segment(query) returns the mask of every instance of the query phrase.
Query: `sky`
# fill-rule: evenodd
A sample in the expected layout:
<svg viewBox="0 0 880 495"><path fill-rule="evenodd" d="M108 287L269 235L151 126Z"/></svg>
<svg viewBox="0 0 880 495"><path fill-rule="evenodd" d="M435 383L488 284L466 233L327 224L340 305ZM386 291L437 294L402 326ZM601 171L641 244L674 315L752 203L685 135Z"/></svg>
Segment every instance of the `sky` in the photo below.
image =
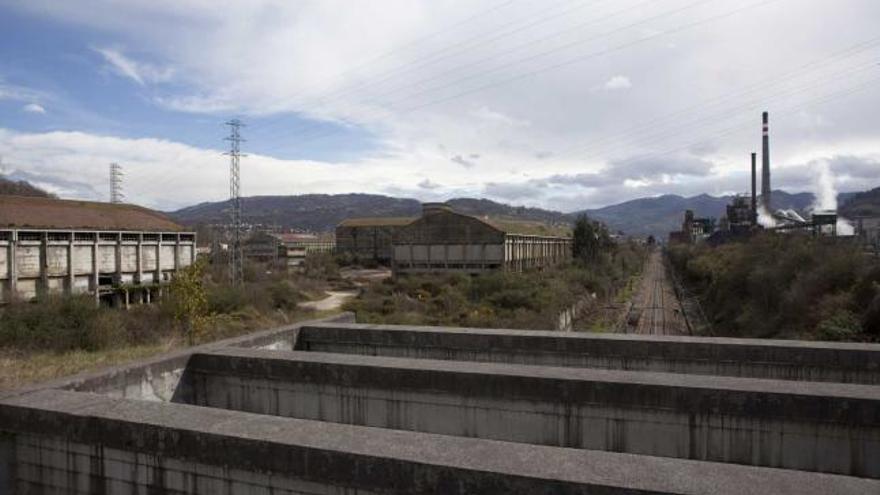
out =
<svg viewBox="0 0 880 495"><path fill-rule="evenodd" d="M107 201L109 194L109 163L118 162L124 170L124 192L128 202L165 210L229 198L228 120L242 120L241 195L366 192L435 201L456 197L483 197L507 203L574 212L647 196L746 193L750 187L750 153L761 149L761 111L770 111L772 187L793 192L817 190L829 172L838 191L858 191L880 186L880 30L880 2L873 0L400 0L350 1L226 0L221 9L214 0L0 0L0 174L32 182L63 197Z"/></svg>

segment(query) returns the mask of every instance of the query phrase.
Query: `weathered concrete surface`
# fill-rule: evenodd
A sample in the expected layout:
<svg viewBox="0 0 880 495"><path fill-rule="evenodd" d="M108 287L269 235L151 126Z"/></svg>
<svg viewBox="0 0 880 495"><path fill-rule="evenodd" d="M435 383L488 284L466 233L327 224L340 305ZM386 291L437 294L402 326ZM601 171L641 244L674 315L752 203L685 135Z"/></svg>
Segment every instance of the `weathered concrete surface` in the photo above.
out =
<svg viewBox="0 0 880 495"><path fill-rule="evenodd" d="M342 324L304 325L298 337L296 349L309 351L465 361L500 362L550 366L582 367L811 381L872 384L880 384L880 345L875 344L746 339L582 333L560 333L545 331L501 330L464 328Z"/></svg>
<svg viewBox="0 0 880 495"><path fill-rule="evenodd" d="M44 390L0 401L0 424L17 433L0 444L0 449L16 448L17 456L0 455L7 462L0 471L0 487L15 486L20 493L110 493L263 494L384 494L634 494L639 493L745 495L770 493L783 495L854 494L879 493L880 482L843 476L521 444L317 422L182 405L142 402L84 393Z"/></svg>
<svg viewBox="0 0 880 495"><path fill-rule="evenodd" d="M621 371L406 359L303 352L286 352L240 349L193 355L188 366L195 404L258 413L387 428L519 442L796 469L880 478L880 432L880 387Z"/></svg>
<svg viewBox="0 0 880 495"><path fill-rule="evenodd" d="M877 387L851 384L785 382L687 374L698 368L712 374L711 357L729 355L747 372L802 364L817 376L850 381L856 376L874 384L876 346L625 336L598 336L470 329L373 327L367 332L354 324L308 322L276 329L174 353L125 366L0 393L0 493L243 493L247 494L534 493L880 493L877 481L865 477L877 467ZM441 358L448 361L290 352L298 343L307 348L318 342L346 345L364 353L395 352ZM861 473L861 478L699 460L711 451L734 461L757 464L793 457L821 471ZM197 370L211 380L229 380L224 397L215 396L217 408L190 406L210 387L194 378ZM599 365L635 365L666 366L681 374L590 369ZM551 446L585 446L604 441L610 450L653 451L680 457L660 457ZM262 406L265 415L222 409ZM289 412L294 416L322 418L326 421L277 416ZM758 460L735 457L761 451ZM341 423L374 424L385 429Z"/></svg>

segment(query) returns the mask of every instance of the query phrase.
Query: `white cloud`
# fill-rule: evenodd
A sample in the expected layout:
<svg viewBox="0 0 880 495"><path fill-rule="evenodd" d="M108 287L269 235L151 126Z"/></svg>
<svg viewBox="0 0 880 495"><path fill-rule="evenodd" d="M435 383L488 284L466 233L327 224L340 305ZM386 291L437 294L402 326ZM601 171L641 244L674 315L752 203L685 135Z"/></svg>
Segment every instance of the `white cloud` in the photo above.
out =
<svg viewBox="0 0 880 495"><path fill-rule="evenodd" d="M844 10L825 0L803 0L795 16L783 2L771 3L706 26L643 44L633 44L637 39L735 8L718 1L606 37L601 34L673 9L661 1L634 10L611 4L600 9L584 9L536 26L534 20L559 13L569 5L516 1L490 14L474 16L498 3L490 0L386 0L380 3L328 0L319 2L229 1L220 9L212 1L140 0L84 0L77 2L30 0L15 7L99 32L109 46L137 48L137 52L105 47L97 50L113 71L143 86L164 82L152 96L164 108L225 118L233 113L258 122L245 130L250 144L285 139L282 124L256 116L294 112L366 129L376 135L381 147L346 163L294 162L253 155L242 164L245 194L400 190L437 193L496 191L508 196L527 192L503 185L556 176L579 180L532 191L532 200L554 209L558 198L578 198L578 203L624 200L639 192L613 186L623 178L592 176L627 157L649 157L627 165L625 177L656 193L732 187L728 177L747 166L748 154L760 146L760 110L771 110L773 164L803 163L815 157L880 151L873 109L880 105L880 94L868 92L808 110L812 126L801 125L796 108L832 90L858 84L867 73L850 71L863 63L877 64L867 52L846 57L776 82L776 78L874 36L880 5L876 0L854 0ZM70 155L80 167L97 166L93 181L102 182L107 160L142 162L176 180L172 191L145 183L141 197L155 205L179 205L225 196L224 166L213 150L200 150L169 142L125 141L118 152L113 139L81 134L13 138L43 143L48 149L28 148L26 156L48 173L68 155L51 151L61 141L76 148ZM669 151L688 150L715 166L705 175L668 168ZM845 35L815 25L816 18L847 27ZM611 11L622 12L612 20L574 29ZM816 82L836 73L849 75L830 87ZM261 167L275 167L272 176L249 175ZM182 163L171 150L184 150L194 161ZM623 98L612 91L631 88L634 80L640 87ZM759 83L762 94L742 92ZM810 92L790 93L809 82ZM585 187L595 179L608 187ZM820 123L833 123L812 134Z"/></svg>
<svg viewBox="0 0 880 495"><path fill-rule="evenodd" d="M45 108L41 105L36 103L30 103L22 106L22 111L29 113L41 114L45 114L46 112Z"/></svg>
<svg viewBox="0 0 880 495"><path fill-rule="evenodd" d="M109 48L94 48L117 74L128 78L143 86L149 83L158 83L167 82L172 79L174 72L170 67L159 67L155 65L143 62L136 61L125 55L120 50Z"/></svg>
<svg viewBox="0 0 880 495"><path fill-rule="evenodd" d="M604 85L604 89L610 91L623 90L632 88L632 83L628 77L620 75L617 75L610 78Z"/></svg>

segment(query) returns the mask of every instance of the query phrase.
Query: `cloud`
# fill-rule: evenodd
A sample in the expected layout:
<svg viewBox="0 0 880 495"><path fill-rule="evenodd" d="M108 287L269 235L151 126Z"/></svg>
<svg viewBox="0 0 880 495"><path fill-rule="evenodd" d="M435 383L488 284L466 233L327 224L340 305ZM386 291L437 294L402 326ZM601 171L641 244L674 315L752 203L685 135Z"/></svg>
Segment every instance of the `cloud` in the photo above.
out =
<svg viewBox="0 0 880 495"><path fill-rule="evenodd" d="M427 178L417 184L418 187L422 189L433 190L442 187L441 185L433 182L431 180Z"/></svg>
<svg viewBox="0 0 880 495"><path fill-rule="evenodd" d="M29 101L33 102L48 99L49 95L47 93L23 86L6 83L3 80L0 76L0 100L21 101Z"/></svg>
<svg viewBox="0 0 880 495"><path fill-rule="evenodd" d="M395 187L420 194L454 190L529 195L528 202L555 208L560 204L615 202L640 195L670 192L747 190L748 154L760 146L760 112L765 104L773 116L774 185L799 184L799 169L783 172L788 167L826 156L866 156L880 149L875 127L880 94L868 91L811 108L810 115L829 125L813 135L790 111L835 89L844 89L869 81L869 72L852 73L852 67L876 63L868 50L818 66L829 74L848 74L829 87L814 69L792 72L875 34L880 1L856 0L846 10L824 0L804 0L796 16L774 2L704 28L636 47L613 49L587 63L566 63L570 58L623 45L644 35L643 29L622 29L611 39L582 36L547 38L548 34L603 15L586 7L578 16L558 16L541 30L519 30L515 36L505 36L511 23L552 15L567 7L530 2L510 2L493 14L460 22L486 6L468 2L434 2L427 0L386 0L379 9L370 2L281 2L265 0L226 3L221 10L209 1L135 0L82 0L78 2L31 0L8 7L83 33L84 41L101 39L100 64L133 82L131 89L167 81L151 91L153 100L164 109L206 115L215 122L236 114L248 121L246 148L278 149L278 142L289 137L283 118L293 116L341 122L375 136L376 146L339 163L279 160L253 153L242 165L244 194L367 191ZM61 136L20 135L12 141L42 144L14 151L29 158L16 163L59 176L61 167L95 166L94 183L105 181L107 160L138 163L132 174L142 173L141 163L178 179L163 189L144 184L141 197L163 206L225 197L224 164L214 150L175 147L182 143L127 141L119 150L108 137L81 133ZM830 164L846 188L864 188L873 180L869 162ZM662 1L623 11L615 25L637 22L670 10ZM703 17L708 9L728 10L725 1L703 8L678 12L674 21L683 25ZM321 146L337 146L337 140L306 139L299 156L326 156ZM187 119L159 114L147 129L166 128L171 137ZM814 23L816 17L847 28L848 40ZM48 99L27 97L14 108L33 101L47 107L53 117L62 111ZM255 170L281 164L274 181L253 175ZM781 30L789 34L785 51L765 49L777 43ZM425 189L416 185L427 177L443 188ZM804 86L815 89L792 96L780 91ZM316 174L300 183L302 166ZM97 94L88 104L109 108ZM131 121L125 131L138 135L137 121ZM194 160L185 163L176 158L175 149ZM460 43L476 35L494 40ZM757 85L763 88L759 95L742 92ZM690 155L671 155L669 150L690 150ZM639 91L620 92L637 82ZM199 187L206 169L211 180ZM673 51L663 41L675 41ZM572 149L589 150L574 156Z"/></svg>
<svg viewBox="0 0 880 495"><path fill-rule="evenodd" d="M617 75L610 78L603 86L605 90L610 91L624 90L632 88L632 83L628 77L620 75Z"/></svg>
<svg viewBox="0 0 880 495"><path fill-rule="evenodd" d="M175 72L169 67L159 67L155 65L143 62L136 61L125 55L120 50L109 48L93 48L95 52L99 53L115 73L128 78L143 86L147 84L169 82L172 78Z"/></svg>
<svg viewBox="0 0 880 495"><path fill-rule="evenodd" d="M46 112L45 108L39 104L35 103L30 103L22 106L22 111L29 113L41 114L45 114Z"/></svg>
<svg viewBox="0 0 880 495"><path fill-rule="evenodd" d="M476 162L471 160L466 159L460 155L457 155L449 159L454 163L458 164L467 168L472 168L476 166Z"/></svg>

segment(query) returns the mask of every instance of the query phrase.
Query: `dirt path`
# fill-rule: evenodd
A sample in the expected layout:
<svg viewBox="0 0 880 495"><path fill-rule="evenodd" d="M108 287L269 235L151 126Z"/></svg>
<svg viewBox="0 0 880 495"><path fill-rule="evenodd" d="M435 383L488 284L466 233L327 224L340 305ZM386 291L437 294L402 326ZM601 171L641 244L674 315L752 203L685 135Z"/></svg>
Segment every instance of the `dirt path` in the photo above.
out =
<svg viewBox="0 0 880 495"><path fill-rule="evenodd" d="M631 333L664 335L678 335L687 333L687 327L682 312L681 306L676 296L662 260L662 254L660 250L653 250L646 263L639 291L633 297L632 306L627 317L626 333Z"/></svg>
<svg viewBox="0 0 880 495"><path fill-rule="evenodd" d="M305 308L313 309L317 311L327 311L340 309L347 300L356 296L358 292L352 291L327 291L326 293L329 297L316 301L312 301L300 303L298 306Z"/></svg>

